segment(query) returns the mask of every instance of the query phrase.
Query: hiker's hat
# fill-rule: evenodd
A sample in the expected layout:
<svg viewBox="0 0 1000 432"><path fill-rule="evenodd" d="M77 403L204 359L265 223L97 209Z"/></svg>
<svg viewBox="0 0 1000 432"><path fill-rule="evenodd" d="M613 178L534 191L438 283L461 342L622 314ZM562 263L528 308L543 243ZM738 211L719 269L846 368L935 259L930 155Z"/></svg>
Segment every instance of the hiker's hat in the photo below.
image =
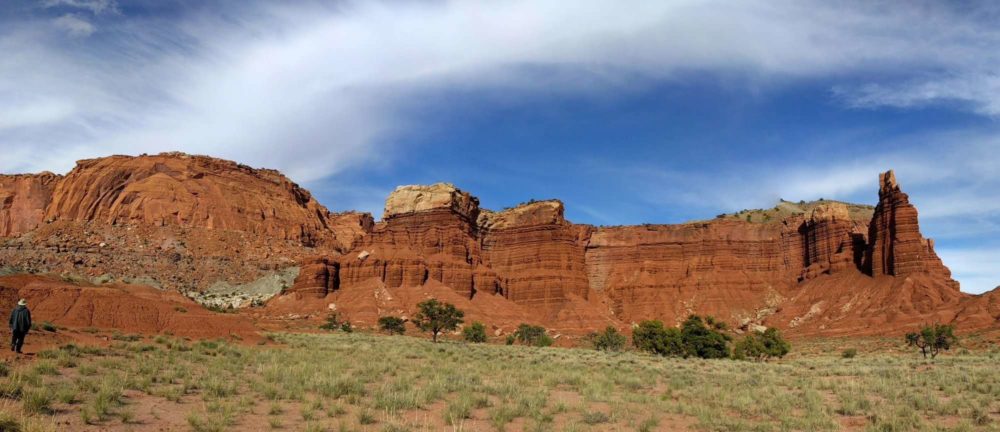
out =
<svg viewBox="0 0 1000 432"><path fill-rule="evenodd" d="M19 300L17 304L21 306L26 306L27 304L27 303L26 299L23 299L23 298Z"/></svg>

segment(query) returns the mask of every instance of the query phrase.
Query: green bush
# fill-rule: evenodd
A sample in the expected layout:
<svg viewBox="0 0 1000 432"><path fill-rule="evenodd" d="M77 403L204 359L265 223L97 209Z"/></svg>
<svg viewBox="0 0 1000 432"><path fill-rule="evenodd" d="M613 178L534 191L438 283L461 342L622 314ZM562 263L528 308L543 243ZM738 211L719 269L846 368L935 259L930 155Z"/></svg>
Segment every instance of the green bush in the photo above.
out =
<svg viewBox="0 0 1000 432"><path fill-rule="evenodd" d="M600 332L591 333L588 338L593 346L596 350L614 352L618 352L623 350L627 341L626 336L622 335L614 326L608 326L604 331Z"/></svg>
<svg viewBox="0 0 1000 432"><path fill-rule="evenodd" d="M925 359L929 353L932 359L936 357L940 352L950 350L951 346L957 343L957 338L954 334L954 326L945 324L936 323L931 325L924 326L918 333L909 333L904 337L908 345L918 347Z"/></svg>
<svg viewBox="0 0 1000 432"><path fill-rule="evenodd" d="M729 345L731 337L723 332L726 328L725 324L708 317L704 320L696 315L691 315L682 325L680 329L665 327L661 321L651 320L641 322L633 331L633 344L637 349L654 354L668 356L711 358L726 358L730 356Z"/></svg>
<svg viewBox="0 0 1000 432"><path fill-rule="evenodd" d="M848 348L850 349L845 349L842 353L842 358L850 359L856 357L857 353L857 349L853 348Z"/></svg>
<svg viewBox="0 0 1000 432"><path fill-rule="evenodd" d="M416 326L422 330L431 332L433 341L436 342L441 332L454 330L463 322L464 312L458 309L453 305L449 303L442 303L435 299L430 299L418 304L419 312L413 317L413 321Z"/></svg>
<svg viewBox="0 0 1000 432"><path fill-rule="evenodd" d="M334 331L341 328L341 324L340 317L338 312L331 312L327 317L324 324L320 325L320 329Z"/></svg>
<svg viewBox="0 0 1000 432"><path fill-rule="evenodd" d="M547 335L544 327L522 323L513 334L516 340L525 345L540 347L550 346L553 342L553 339Z"/></svg>
<svg viewBox="0 0 1000 432"><path fill-rule="evenodd" d="M349 321L344 321L341 325L340 330L346 333L350 333L354 331L353 330L352 326Z"/></svg>
<svg viewBox="0 0 1000 432"><path fill-rule="evenodd" d="M734 359L741 360L747 360L764 361L770 358L775 357L781 358L790 351L790 344L782 338L779 332L773 328L769 328L762 332L754 332L746 336L735 344L732 355Z"/></svg>
<svg viewBox="0 0 1000 432"><path fill-rule="evenodd" d="M633 345L638 349L653 354L664 356L674 356L676 357L685 356L687 351L684 346L680 331L675 328L666 328L662 322L657 320L649 320L640 322L633 330Z"/></svg>
<svg viewBox="0 0 1000 432"><path fill-rule="evenodd" d="M724 323L716 322L712 317L708 317L704 322L701 317L696 315L692 315L681 325L681 335L687 355L703 358L730 358L728 343L732 337L722 332L725 328ZM706 320L712 326L710 327L705 324Z"/></svg>
<svg viewBox="0 0 1000 432"><path fill-rule="evenodd" d="M463 328L463 337L466 342L477 343L483 343L487 341L486 329L483 323L479 322L473 322L470 326Z"/></svg>
<svg viewBox="0 0 1000 432"><path fill-rule="evenodd" d="M386 316L379 318L378 323L381 330L391 335L400 335L405 333L405 321L401 318L393 316Z"/></svg>

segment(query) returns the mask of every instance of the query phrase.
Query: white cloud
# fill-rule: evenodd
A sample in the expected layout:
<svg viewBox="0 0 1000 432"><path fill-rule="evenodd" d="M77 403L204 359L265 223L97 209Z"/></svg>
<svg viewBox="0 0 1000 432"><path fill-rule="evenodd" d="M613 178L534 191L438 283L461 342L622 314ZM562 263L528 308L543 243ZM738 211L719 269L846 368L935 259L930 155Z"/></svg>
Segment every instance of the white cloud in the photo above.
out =
<svg viewBox="0 0 1000 432"><path fill-rule="evenodd" d="M220 156L281 169L300 181L312 181L375 158L395 154L389 143L419 127L408 119L434 91L458 88L498 88L508 97L553 92L604 94L637 88L691 70L746 77L769 86L791 78L825 77L869 70L897 71L957 69L956 75L997 63L998 30L932 4L886 14L886 5L790 1L730 2L686 0L656 2L595 0L577 2L519 0L504 2L345 2L329 8L310 4L242 3L222 17L201 10L173 19L119 16L101 27L109 36L84 47L64 44L27 22L0 29L0 48L6 55L0 62L0 112L38 111L38 100L64 107L87 107L44 116L32 126L23 119L15 132L0 130L0 148L47 146L59 157L0 160L0 170L68 170L73 159L109 153L135 153L177 149ZM97 14L120 11L113 1L49 0L44 5L81 8ZM981 106L994 92L940 92ZM78 16L66 15L65 26L80 35L93 31ZM842 184L819 185L837 193Z"/></svg>
<svg viewBox="0 0 1000 432"><path fill-rule="evenodd" d="M74 107L63 100L35 100L33 101L26 101L20 106L16 108L0 106L0 130L42 125L61 121L68 118L73 115L75 111Z"/></svg>
<svg viewBox="0 0 1000 432"><path fill-rule="evenodd" d="M874 83L852 88L848 87L836 87L833 92L844 99L851 106L858 108L877 108L885 106L903 108L919 107L934 103L960 103L972 111L987 116L995 117L1000 116L1000 75L990 74L977 74L964 76L924 79L896 84L878 84Z"/></svg>
<svg viewBox="0 0 1000 432"><path fill-rule="evenodd" d="M60 6L87 10L95 14L112 13L120 13L116 0L44 0L42 4L44 8L60 7Z"/></svg>
<svg viewBox="0 0 1000 432"><path fill-rule="evenodd" d="M53 20L53 24L58 28L64 31L71 36L76 37L85 37L89 36L97 30L95 26L88 21L78 16L71 14L66 14Z"/></svg>
<svg viewBox="0 0 1000 432"><path fill-rule="evenodd" d="M213 155L283 170L298 182L311 182L372 161L406 156L393 142L421 129L414 119L438 91L457 89L500 89L503 97L518 98L558 93L604 96L638 89L694 71L765 88L801 79L843 80L833 94L852 107L917 107L944 101L990 117L1000 114L1000 92L996 72L1000 67L1000 28L995 25L998 7L985 1L959 10L938 2L900 4L875 2L674 0L670 1L586 0L569 3L559 0L400 2L346 1L327 6L296 2L240 2L221 15L202 7L172 18L123 16L114 0L44 0L45 8L73 8L100 16L101 34L67 41L62 32L90 36L96 27L78 15L63 15L53 27L26 17L0 26L0 171L68 171L74 160L108 154L179 150ZM871 152L855 160L810 160L786 167L720 167L723 175L664 171L656 167L639 167L626 175L678 186L641 194L656 202L680 202L736 209L771 205L776 199L847 198L873 193L875 173L893 166L921 209L926 220L983 213L975 198L998 200L1000 161L996 138L955 136L919 145L920 151ZM968 199L948 200L953 191Z"/></svg>
<svg viewBox="0 0 1000 432"><path fill-rule="evenodd" d="M980 293L991 290L1000 286L1000 249L947 249L937 248L936 252L951 269L955 278L961 282L963 292Z"/></svg>

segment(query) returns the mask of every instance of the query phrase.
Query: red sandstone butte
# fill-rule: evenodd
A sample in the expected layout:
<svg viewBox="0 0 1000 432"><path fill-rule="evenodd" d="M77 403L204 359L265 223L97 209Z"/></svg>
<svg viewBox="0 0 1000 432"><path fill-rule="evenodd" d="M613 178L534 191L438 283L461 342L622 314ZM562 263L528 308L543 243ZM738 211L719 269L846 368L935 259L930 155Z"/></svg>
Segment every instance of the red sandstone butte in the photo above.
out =
<svg viewBox="0 0 1000 432"><path fill-rule="evenodd" d="M224 160L181 154L163 154L138 157L119 156L79 161L76 167L56 185L45 215L48 220L98 221L110 224L138 223L241 231L273 238L293 240L312 245L328 236L329 212L314 200L309 193L276 171L255 169Z"/></svg>
<svg viewBox="0 0 1000 432"><path fill-rule="evenodd" d="M642 319L659 319L673 326L692 313L713 315L744 331L772 325L795 335L897 334L929 321L953 322L963 331L1000 328L1000 299L996 291L978 296L963 293L920 230L917 212L891 171L878 177L879 201L875 207L828 201L790 203L782 201L774 209L749 211L686 224L597 227L566 221L563 204L557 200L533 201L499 212L480 208L477 197L450 184L400 186L389 196L380 222L367 213L331 213L305 190L277 172L203 156L168 153L151 156L118 156L80 161L68 175L0 175L0 272L57 273L81 280L78 288L38 280L15 288L50 304L78 304L76 299L94 295L109 303L112 315L147 302L169 305L135 287L138 283L186 293L208 290L220 284L235 286L290 273L296 280L255 314L265 317L296 315L318 317L335 309L356 324L373 325L381 315L411 316L419 302L432 297L453 303L467 312L467 321L484 321L496 336L513 330L521 322L541 324L557 333L579 335L611 325L625 330ZM153 331L164 328L121 315L106 323ZM171 319L169 307L154 306L157 323Z"/></svg>
<svg viewBox="0 0 1000 432"><path fill-rule="evenodd" d="M384 219L347 254L311 259L285 297L274 301L287 309L298 298L309 298L312 304L344 311L354 310L369 320L390 312L376 300L433 285L438 291L442 285L472 304L485 296L516 315L523 313L559 332L580 333L611 324L624 328L643 319L661 319L673 325L693 313L716 315L742 329L777 326L799 334L875 334L899 332L929 320L960 322L969 330L997 327L1000 315L993 295L975 296L961 293L933 249L933 243L920 235L916 212L890 172L881 175L880 202L874 209L828 201L795 206L785 204L760 214L673 225L650 225L600 228L566 222L560 201L533 202L499 212L480 209L476 198L448 184L400 187L388 198ZM501 328L505 323L486 314L476 317ZM359 311L357 298L377 299ZM396 309L413 310L412 304Z"/></svg>

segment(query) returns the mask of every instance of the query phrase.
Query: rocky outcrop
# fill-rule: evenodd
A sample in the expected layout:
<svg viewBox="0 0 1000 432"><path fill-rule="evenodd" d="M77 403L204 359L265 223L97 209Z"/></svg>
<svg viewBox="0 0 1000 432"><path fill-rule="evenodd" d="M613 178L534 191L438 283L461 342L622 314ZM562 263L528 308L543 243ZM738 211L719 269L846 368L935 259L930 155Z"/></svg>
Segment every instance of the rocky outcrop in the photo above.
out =
<svg viewBox="0 0 1000 432"><path fill-rule="evenodd" d="M371 214L358 212L333 213L328 216L327 226L336 240L338 245L344 250L350 250L358 241L371 232L374 228L375 223Z"/></svg>
<svg viewBox="0 0 1000 432"><path fill-rule="evenodd" d="M586 300L589 296L585 258L586 239L589 235L590 227L570 224L563 218L564 208L562 202L552 200L529 203L499 212L482 211L479 221L484 261L497 275L499 280L496 292L518 304L533 307L544 313L558 313L572 295Z"/></svg>
<svg viewBox="0 0 1000 432"><path fill-rule="evenodd" d="M904 277L912 274L929 273L938 275L958 291L958 283L952 280L950 272L935 253L933 241L922 237L919 228L917 210L909 201L908 195L901 190L891 170L880 175L879 201L869 228L869 237L870 241L865 266L866 271L873 276L887 275Z"/></svg>
<svg viewBox="0 0 1000 432"><path fill-rule="evenodd" d="M46 172L35 175L0 175L0 237L7 237L16 236L31 231L43 223L47 208L52 198L53 190L61 176Z"/></svg>
<svg viewBox="0 0 1000 432"><path fill-rule="evenodd" d="M439 183L428 186L420 185L410 185L397 187L390 195L386 201L383 217L385 221L397 216L420 212L435 210L444 210L453 212L471 221L475 221L478 215L479 207L478 199L448 183Z"/></svg>
<svg viewBox="0 0 1000 432"><path fill-rule="evenodd" d="M792 286L804 267L804 239L800 231L802 219L796 218L789 221L761 224L724 220L676 225L650 225L634 227L598 228L590 237L586 254L587 273L591 289L607 298L617 317L626 322L655 318L670 323L678 322L692 313L706 313L734 321L764 307L769 297L779 296Z"/></svg>
<svg viewBox="0 0 1000 432"><path fill-rule="evenodd" d="M806 280L814 278L820 275L847 269L851 267L860 268L863 264L866 248L867 221L852 220L847 206L841 203L830 202L816 207L802 226L805 255L805 267L801 279Z"/></svg>
<svg viewBox="0 0 1000 432"><path fill-rule="evenodd" d="M546 200L544 201L532 201L512 208L497 212L486 210L480 210L477 225L483 230L499 230L527 226L550 225L560 225L565 223L563 203L557 200Z"/></svg>
<svg viewBox="0 0 1000 432"><path fill-rule="evenodd" d="M448 184L400 187L386 202L386 218L342 257L310 261L292 291L313 298L325 298L343 306L359 299L359 292L375 290L371 298L395 298L402 291L424 287L447 287L458 296L472 300L485 295L505 300L510 308L527 311L546 325L580 332L610 323L623 327L643 319L659 319L675 324L693 313L714 315L739 327L775 325L803 334L886 332L925 319L959 319L959 310L968 310L966 322L989 326L995 305L958 292L930 244L919 235L915 211L890 174L883 175L878 208L829 201L781 203L773 209L744 212L707 221L675 225L652 225L598 228L566 222L561 201L534 201L498 212L478 208L478 199Z"/></svg>
<svg viewBox="0 0 1000 432"><path fill-rule="evenodd" d="M0 176L0 236L7 237L0 247L0 267L25 272L50 272L92 280L142 281L153 286L189 292L205 290L220 283L237 286L273 276L304 259L318 254L333 255L350 248L373 229L374 222L370 214L353 212L333 215L306 191L276 171L252 168L229 161L175 152L149 156L118 156L80 161L66 177L51 174Z"/></svg>
<svg viewBox="0 0 1000 432"><path fill-rule="evenodd" d="M541 324L558 331L580 334L612 324L623 329L640 320L657 318L673 325L693 313L713 315L738 327L777 326L798 334L846 334L895 332L921 321L942 320L978 328L994 326L1000 313L996 295L974 297L963 293L918 227L917 212L890 172L881 175L877 207L823 201L791 203L783 200L772 209L749 210L711 220L681 224L604 227L574 224L565 219L561 201L533 201L497 212L479 208L478 198L449 184L400 186L387 198L383 218L378 224L368 213L331 214L304 190L275 171L255 169L207 157L172 154L132 157L120 156L82 161L68 175L0 176L0 269L9 272L52 272L95 285L140 283L162 288L241 298L240 286L260 286L265 293L284 291L265 310L324 312L335 308L353 321L374 323L381 314L413 313L417 303L433 295L467 307L472 319L484 319L499 333L524 321Z"/></svg>
<svg viewBox="0 0 1000 432"><path fill-rule="evenodd" d="M132 223L239 231L279 239L296 241L306 245L314 245L329 238L329 212L314 200L309 193L276 171L252 168L232 162L201 156L170 153L151 156L117 156L79 161L76 167L58 183L46 212L46 220L94 221L110 224L127 224Z"/></svg>

